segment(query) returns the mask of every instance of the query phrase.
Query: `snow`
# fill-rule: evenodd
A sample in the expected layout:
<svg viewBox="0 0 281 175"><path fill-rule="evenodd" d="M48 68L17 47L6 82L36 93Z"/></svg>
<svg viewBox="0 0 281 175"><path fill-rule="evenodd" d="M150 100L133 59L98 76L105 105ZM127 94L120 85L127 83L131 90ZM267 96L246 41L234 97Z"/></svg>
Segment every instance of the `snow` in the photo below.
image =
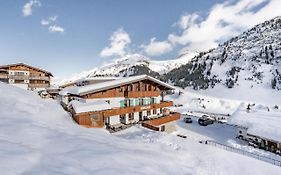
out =
<svg viewBox="0 0 281 175"><path fill-rule="evenodd" d="M112 63L108 63L103 65L102 66L93 68L94 69L84 71L80 73L77 73L71 77L60 81L60 83L57 79L57 84L65 84L68 82L74 82L81 79L94 77L98 76L109 77L123 76L120 72L125 70L129 74L127 75L132 75L129 68L133 67L139 65L137 66L143 65L148 67L153 71L162 74L166 73L171 70L179 67L182 65L187 63L194 57L199 53L196 52L189 52L183 55L182 55L175 59L165 60L153 60L142 55L138 54L130 54L126 55L123 57L115 59Z"/></svg>
<svg viewBox="0 0 281 175"><path fill-rule="evenodd" d="M237 125L248 128L248 133L254 135L281 142L281 111L280 109L268 108L267 106L259 105L255 105L253 108L252 106L250 111L246 111L247 105L244 105L242 109L240 109L230 118L229 123Z"/></svg>
<svg viewBox="0 0 281 175"><path fill-rule="evenodd" d="M76 113L91 112L95 111L99 111L111 109L113 108L105 101L103 100L97 100L90 102L81 102L76 100L72 100L74 101L71 101L69 105L71 105Z"/></svg>
<svg viewBox="0 0 281 175"><path fill-rule="evenodd" d="M183 92L181 95L175 94L167 98L173 100L176 105L182 104L184 106L173 108L182 113L190 113L199 117L203 114L211 114L223 116L225 115L229 115L228 119L228 123L248 128L248 133L262 137L275 140L281 142L281 95L279 91L260 87L255 87L251 89L247 88L247 83L233 89L229 89L223 86L218 86L212 89L197 91L187 88L185 90L179 89ZM248 103L252 106L250 111L248 113L246 110Z"/></svg>
<svg viewBox="0 0 281 175"><path fill-rule="evenodd" d="M193 140L180 138L173 134L160 133L148 130L140 126L136 126L124 131L118 135L111 135L104 129L91 129L78 126L60 106L57 101L40 99L35 93L23 90L6 84L0 83L0 95L1 99L0 104L0 164L1 174L83 174L191 174L225 174L229 175L244 174L254 174L258 175L271 174L280 174L280 167L275 166L258 160L210 146L201 144Z"/></svg>
<svg viewBox="0 0 281 175"><path fill-rule="evenodd" d="M131 84L129 83L140 81L146 79L153 81L157 83L170 89L174 89L174 87L155 78L151 77L147 75L138 75L140 76L135 76L117 79L112 81L99 83L85 86L77 87L70 87L66 88L59 93L62 95L64 95L68 93L75 94L84 94L89 92L93 92L103 90L114 87L126 84Z"/></svg>

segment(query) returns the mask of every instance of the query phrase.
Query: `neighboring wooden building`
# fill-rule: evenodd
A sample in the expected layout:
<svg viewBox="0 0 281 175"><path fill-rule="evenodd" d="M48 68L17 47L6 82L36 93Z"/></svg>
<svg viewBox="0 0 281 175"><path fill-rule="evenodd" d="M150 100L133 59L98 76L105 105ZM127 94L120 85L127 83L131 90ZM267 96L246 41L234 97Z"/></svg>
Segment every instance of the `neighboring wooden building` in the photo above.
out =
<svg viewBox="0 0 281 175"><path fill-rule="evenodd" d="M236 136L240 139L248 141L250 144L251 145L259 148L262 149L279 154L280 156L281 154L281 142L268 138L256 135L257 134L252 134L248 133L248 128L239 126L237 126L238 130L238 136Z"/></svg>
<svg viewBox="0 0 281 175"><path fill-rule="evenodd" d="M276 153L281 155L281 115L281 110L272 108L271 109L267 106L259 105L253 105L249 111L248 107L245 104L245 108L241 107L229 118L228 123L237 127L237 138L244 140L248 142L250 146L254 146L254 147L266 150L271 152Z"/></svg>
<svg viewBox="0 0 281 175"><path fill-rule="evenodd" d="M45 88L50 87L50 79L53 75L49 72L23 63L18 63L16 64L12 64L0 66L0 81L11 84L18 85L30 90L41 89Z"/></svg>
<svg viewBox="0 0 281 175"><path fill-rule="evenodd" d="M115 128L124 125L133 124L142 121L152 121L150 122L146 122L145 126L149 128L154 128L154 130L163 131L165 130L165 124L176 120L180 117L178 113L171 113L166 108L173 105L173 101L164 101L164 96L166 91L169 91L175 89L173 87L161 81L146 75L130 77L86 86L78 87L71 87L64 89L61 93L62 96L66 96L67 98L66 102L70 102L69 105L74 119L78 124L90 127L102 127Z"/></svg>

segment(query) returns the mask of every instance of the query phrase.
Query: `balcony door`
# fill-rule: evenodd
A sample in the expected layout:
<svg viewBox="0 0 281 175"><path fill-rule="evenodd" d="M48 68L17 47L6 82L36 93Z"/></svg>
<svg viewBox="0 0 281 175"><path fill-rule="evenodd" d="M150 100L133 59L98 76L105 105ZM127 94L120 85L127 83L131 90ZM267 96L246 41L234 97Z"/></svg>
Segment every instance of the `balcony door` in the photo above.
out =
<svg viewBox="0 0 281 175"><path fill-rule="evenodd" d="M139 121L142 121L142 111L140 111L139 114Z"/></svg>

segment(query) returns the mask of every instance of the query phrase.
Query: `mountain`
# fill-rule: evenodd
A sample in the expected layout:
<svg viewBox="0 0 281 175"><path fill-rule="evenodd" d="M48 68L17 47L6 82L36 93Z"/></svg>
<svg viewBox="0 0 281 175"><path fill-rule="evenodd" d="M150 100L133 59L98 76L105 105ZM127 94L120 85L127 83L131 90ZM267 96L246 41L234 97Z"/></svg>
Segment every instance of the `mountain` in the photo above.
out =
<svg viewBox="0 0 281 175"><path fill-rule="evenodd" d="M104 76L109 77L107 76L113 77L111 76L118 77L126 77L136 75L146 74L155 77L159 77L163 74L168 72L173 69L177 68L189 62L189 61L198 54L195 52L187 52L183 55L180 55L177 59L171 60L152 60L142 55L138 54L130 54L123 57L117 59L112 63L107 64L101 67L97 67L92 69L88 71L84 71L78 74L67 80L64 80L64 82L69 81L74 81L82 78L89 77L97 77Z"/></svg>
<svg viewBox="0 0 281 175"><path fill-rule="evenodd" d="M220 45L216 48L199 54L186 64L172 70L163 76L164 80L165 80L183 88L189 86L196 90L201 89L213 88L218 84L231 88L241 85L245 85L250 88L259 87L281 90L281 17L277 17L275 18L260 24Z"/></svg>

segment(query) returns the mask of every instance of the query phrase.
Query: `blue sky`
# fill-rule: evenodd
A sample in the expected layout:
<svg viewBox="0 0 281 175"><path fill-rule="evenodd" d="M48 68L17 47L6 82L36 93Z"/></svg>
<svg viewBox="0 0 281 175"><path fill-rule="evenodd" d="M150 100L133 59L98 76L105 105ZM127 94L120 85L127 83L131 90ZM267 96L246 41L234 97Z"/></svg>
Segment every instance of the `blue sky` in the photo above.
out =
<svg viewBox="0 0 281 175"><path fill-rule="evenodd" d="M175 58L182 50L197 51L207 50L215 46L219 43L258 23L281 14L277 8L281 0L233 0L229 1L215 0L112 0L15 0L11 1L0 0L0 20L1 24L0 35L0 64L7 64L17 62L24 62L50 71L56 76L60 78L68 77L75 73L101 66L105 63L127 54L138 53L157 60Z"/></svg>

